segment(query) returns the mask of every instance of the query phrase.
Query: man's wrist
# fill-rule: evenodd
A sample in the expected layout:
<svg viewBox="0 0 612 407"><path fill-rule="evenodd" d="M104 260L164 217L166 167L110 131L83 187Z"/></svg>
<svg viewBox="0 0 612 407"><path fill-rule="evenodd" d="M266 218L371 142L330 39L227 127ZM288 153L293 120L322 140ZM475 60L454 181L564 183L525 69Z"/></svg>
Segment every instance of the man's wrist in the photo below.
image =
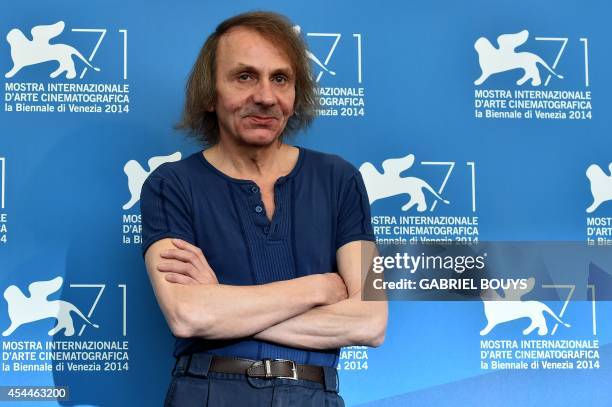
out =
<svg viewBox="0 0 612 407"><path fill-rule="evenodd" d="M336 273L324 273L322 274L317 274L312 276L316 278L316 285L313 291L316 293L315 297L318 301L314 306L328 305L333 304L345 298L346 298L346 291L341 279Z"/></svg>
<svg viewBox="0 0 612 407"><path fill-rule="evenodd" d="M308 295L305 297L310 301L312 301L311 306L317 306L324 305L328 303L330 298L330 287L324 274L315 274L303 277L308 281Z"/></svg>

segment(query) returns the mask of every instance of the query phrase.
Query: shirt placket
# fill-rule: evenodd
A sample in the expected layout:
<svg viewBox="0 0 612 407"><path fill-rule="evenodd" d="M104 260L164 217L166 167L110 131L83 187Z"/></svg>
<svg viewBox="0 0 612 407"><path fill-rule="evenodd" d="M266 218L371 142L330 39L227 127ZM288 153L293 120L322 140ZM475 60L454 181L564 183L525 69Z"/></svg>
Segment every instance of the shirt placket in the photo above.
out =
<svg viewBox="0 0 612 407"><path fill-rule="evenodd" d="M255 184L250 183L243 186L242 188L247 197L246 200L248 209L255 226L264 234L266 239L273 239L275 235L276 227L279 218L278 213L282 210L282 206L280 203L282 200L279 194L282 194L282 189L279 185L275 185L275 210L271 222L267 217L264 204L262 200L260 188Z"/></svg>

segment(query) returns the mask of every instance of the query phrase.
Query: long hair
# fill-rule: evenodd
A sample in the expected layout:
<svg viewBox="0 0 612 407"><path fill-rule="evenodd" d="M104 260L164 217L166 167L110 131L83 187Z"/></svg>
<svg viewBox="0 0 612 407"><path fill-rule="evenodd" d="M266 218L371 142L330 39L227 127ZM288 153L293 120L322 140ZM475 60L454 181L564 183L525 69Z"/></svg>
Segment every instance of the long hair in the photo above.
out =
<svg viewBox="0 0 612 407"><path fill-rule="evenodd" d="M288 57L295 73L295 92L294 113L288 120L287 124L280 137L286 136L308 127L314 119L318 105L315 80L312 75L307 55L307 48L305 42L293 28L290 21L285 17L279 14L271 12L255 11L234 16L220 23L212 34L206 40L198 56L189 76L186 86L186 99L181 121L177 124L177 128L185 130L204 145L213 145L219 142L219 128L217 114L209 109L215 105L216 97L216 61L218 44L221 37L231 29L235 27L246 27L257 32L267 40L279 47Z"/></svg>

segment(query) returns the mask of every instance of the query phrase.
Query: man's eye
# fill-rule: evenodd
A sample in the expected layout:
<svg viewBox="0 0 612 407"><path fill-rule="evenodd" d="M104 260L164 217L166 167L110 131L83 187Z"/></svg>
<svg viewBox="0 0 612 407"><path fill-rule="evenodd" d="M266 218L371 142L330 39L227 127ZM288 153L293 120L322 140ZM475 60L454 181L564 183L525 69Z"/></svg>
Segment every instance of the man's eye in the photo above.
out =
<svg viewBox="0 0 612 407"><path fill-rule="evenodd" d="M243 73L239 75L238 78L241 81L246 81L252 79L252 75L248 73Z"/></svg>
<svg viewBox="0 0 612 407"><path fill-rule="evenodd" d="M288 80L288 78L286 76L282 75L278 75L273 78L273 80L275 83L282 84L286 83Z"/></svg>

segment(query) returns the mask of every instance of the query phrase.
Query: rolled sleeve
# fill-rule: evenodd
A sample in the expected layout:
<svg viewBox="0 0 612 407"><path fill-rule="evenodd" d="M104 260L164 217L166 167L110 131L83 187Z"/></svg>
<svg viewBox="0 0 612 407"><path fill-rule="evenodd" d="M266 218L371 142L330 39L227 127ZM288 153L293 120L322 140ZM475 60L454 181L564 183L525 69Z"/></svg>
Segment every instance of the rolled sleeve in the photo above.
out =
<svg viewBox="0 0 612 407"><path fill-rule="evenodd" d="M151 244L163 238L179 238L195 245L195 237L193 227L193 217L190 202L176 180L157 172L155 172L148 177L143 185L140 202L142 223L142 254L144 255Z"/></svg>
<svg viewBox="0 0 612 407"><path fill-rule="evenodd" d="M345 244L352 241L361 240L376 241L371 222L370 206L366 188L359 170L355 172L344 184L341 189L336 240L336 250Z"/></svg>

